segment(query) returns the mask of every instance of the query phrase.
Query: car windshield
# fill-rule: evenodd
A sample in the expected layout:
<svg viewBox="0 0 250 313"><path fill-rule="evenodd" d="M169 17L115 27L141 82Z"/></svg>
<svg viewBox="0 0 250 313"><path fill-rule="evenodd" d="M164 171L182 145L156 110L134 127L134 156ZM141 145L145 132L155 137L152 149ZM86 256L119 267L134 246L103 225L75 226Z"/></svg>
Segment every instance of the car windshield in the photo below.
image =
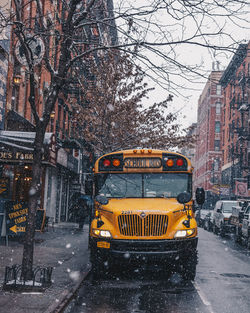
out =
<svg viewBox="0 0 250 313"><path fill-rule="evenodd" d="M227 202L229 203L225 202L227 203L223 203L223 213L232 213L232 207L238 204L234 202Z"/></svg>
<svg viewBox="0 0 250 313"><path fill-rule="evenodd" d="M103 195L110 198L155 198L160 197L171 198L175 197L182 192L191 192L191 175L187 174L179 173L152 173L144 174L140 173L132 174L117 174L110 173L106 174L97 174L96 187L97 187L96 192L97 195Z"/></svg>

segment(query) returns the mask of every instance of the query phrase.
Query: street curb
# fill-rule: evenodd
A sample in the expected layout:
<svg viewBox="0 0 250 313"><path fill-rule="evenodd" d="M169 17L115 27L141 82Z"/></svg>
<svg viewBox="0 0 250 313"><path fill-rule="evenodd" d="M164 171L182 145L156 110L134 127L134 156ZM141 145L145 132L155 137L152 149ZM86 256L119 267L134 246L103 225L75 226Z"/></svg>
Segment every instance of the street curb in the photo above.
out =
<svg viewBox="0 0 250 313"><path fill-rule="evenodd" d="M82 276L78 284L70 289L71 290L65 290L62 292L58 302L53 302L44 313L62 313L63 311L70 302L80 288L86 278L90 272L91 267L89 266L87 266L86 270L82 274Z"/></svg>

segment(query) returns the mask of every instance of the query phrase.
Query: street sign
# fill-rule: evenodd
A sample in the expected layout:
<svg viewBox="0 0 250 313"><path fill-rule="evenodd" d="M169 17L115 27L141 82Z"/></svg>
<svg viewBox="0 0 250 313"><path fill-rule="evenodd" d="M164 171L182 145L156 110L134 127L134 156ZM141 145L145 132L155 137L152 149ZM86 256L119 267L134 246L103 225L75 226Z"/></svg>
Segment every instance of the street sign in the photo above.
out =
<svg viewBox="0 0 250 313"><path fill-rule="evenodd" d="M6 201L5 205L6 215L6 232L8 236L21 236L25 234L26 228L27 219L28 211L28 203L24 202ZM45 219L45 210L41 209L38 209L36 215L36 220L35 229L39 231L42 231L44 227Z"/></svg>
<svg viewBox="0 0 250 313"><path fill-rule="evenodd" d="M27 39L27 43L32 53L33 61L34 65L40 64L42 60L45 52L45 46L43 40L39 37L31 37ZM24 50L24 48L19 41L18 41L15 48L15 53L16 57L20 64L21 64L26 67L28 67L28 65Z"/></svg>
<svg viewBox="0 0 250 313"><path fill-rule="evenodd" d="M28 204L24 202L19 202L9 201L7 202L6 203L6 229L7 235L12 236L19 236L24 234L25 232L27 219L28 211Z"/></svg>

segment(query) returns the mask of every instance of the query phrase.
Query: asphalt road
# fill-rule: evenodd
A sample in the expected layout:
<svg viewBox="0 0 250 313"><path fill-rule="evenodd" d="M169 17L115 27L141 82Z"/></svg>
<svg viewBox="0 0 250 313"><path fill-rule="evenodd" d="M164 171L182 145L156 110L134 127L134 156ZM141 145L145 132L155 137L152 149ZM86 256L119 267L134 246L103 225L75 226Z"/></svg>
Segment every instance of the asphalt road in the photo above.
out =
<svg viewBox="0 0 250 313"><path fill-rule="evenodd" d="M138 269L134 268L127 272L111 273L103 277L99 280L94 280L91 273L76 297L65 311L65 313L161 313L189 313L193 312L206 313L250 313L250 252L234 243L230 237L222 238L199 228L199 262L195 282L186 283L182 281L179 275L175 274L170 277L164 274L162 268L158 267Z"/></svg>

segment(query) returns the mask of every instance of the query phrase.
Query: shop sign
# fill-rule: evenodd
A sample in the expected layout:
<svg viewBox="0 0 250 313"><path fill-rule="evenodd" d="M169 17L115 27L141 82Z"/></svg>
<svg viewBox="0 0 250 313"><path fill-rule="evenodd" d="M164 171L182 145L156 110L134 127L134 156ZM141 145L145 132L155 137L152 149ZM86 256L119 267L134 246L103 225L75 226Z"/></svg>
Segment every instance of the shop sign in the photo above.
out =
<svg viewBox="0 0 250 313"><path fill-rule="evenodd" d="M65 167L67 167L67 152L62 148L60 148L57 153L57 163Z"/></svg>
<svg viewBox="0 0 250 313"><path fill-rule="evenodd" d="M229 196L230 194L230 187L227 185L220 185L216 184L218 185L213 185L212 188L212 192L218 195Z"/></svg>
<svg viewBox="0 0 250 313"><path fill-rule="evenodd" d="M14 152L8 151L0 151L0 161L33 161L33 153L31 152L24 152L18 151Z"/></svg>
<svg viewBox="0 0 250 313"><path fill-rule="evenodd" d="M32 163L34 157L32 152L14 151L16 152L10 151L0 151L0 162L18 162L16 161L27 163ZM51 144L51 149L49 149L49 155L46 153L45 157L44 154L42 158L43 161L48 160L51 164L56 165L56 151L55 146L52 146Z"/></svg>
<svg viewBox="0 0 250 313"><path fill-rule="evenodd" d="M226 185L221 185L220 188L220 194L225 196L229 196L230 194L230 186Z"/></svg>
<svg viewBox="0 0 250 313"><path fill-rule="evenodd" d="M248 196L248 189L247 182L237 181L234 183L236 184L235 189L235 193L237 196L241 196L246 197Z"/></svg>
<svg viewBox="0 0 250 313"><path fill-rule="evenodd" d="M28 212L28 204L24 202L19 202L9 201L7 202L6 203L6 227L7 235L15 236L19 236L24 234L26 229L26 225Z"/></svg>

